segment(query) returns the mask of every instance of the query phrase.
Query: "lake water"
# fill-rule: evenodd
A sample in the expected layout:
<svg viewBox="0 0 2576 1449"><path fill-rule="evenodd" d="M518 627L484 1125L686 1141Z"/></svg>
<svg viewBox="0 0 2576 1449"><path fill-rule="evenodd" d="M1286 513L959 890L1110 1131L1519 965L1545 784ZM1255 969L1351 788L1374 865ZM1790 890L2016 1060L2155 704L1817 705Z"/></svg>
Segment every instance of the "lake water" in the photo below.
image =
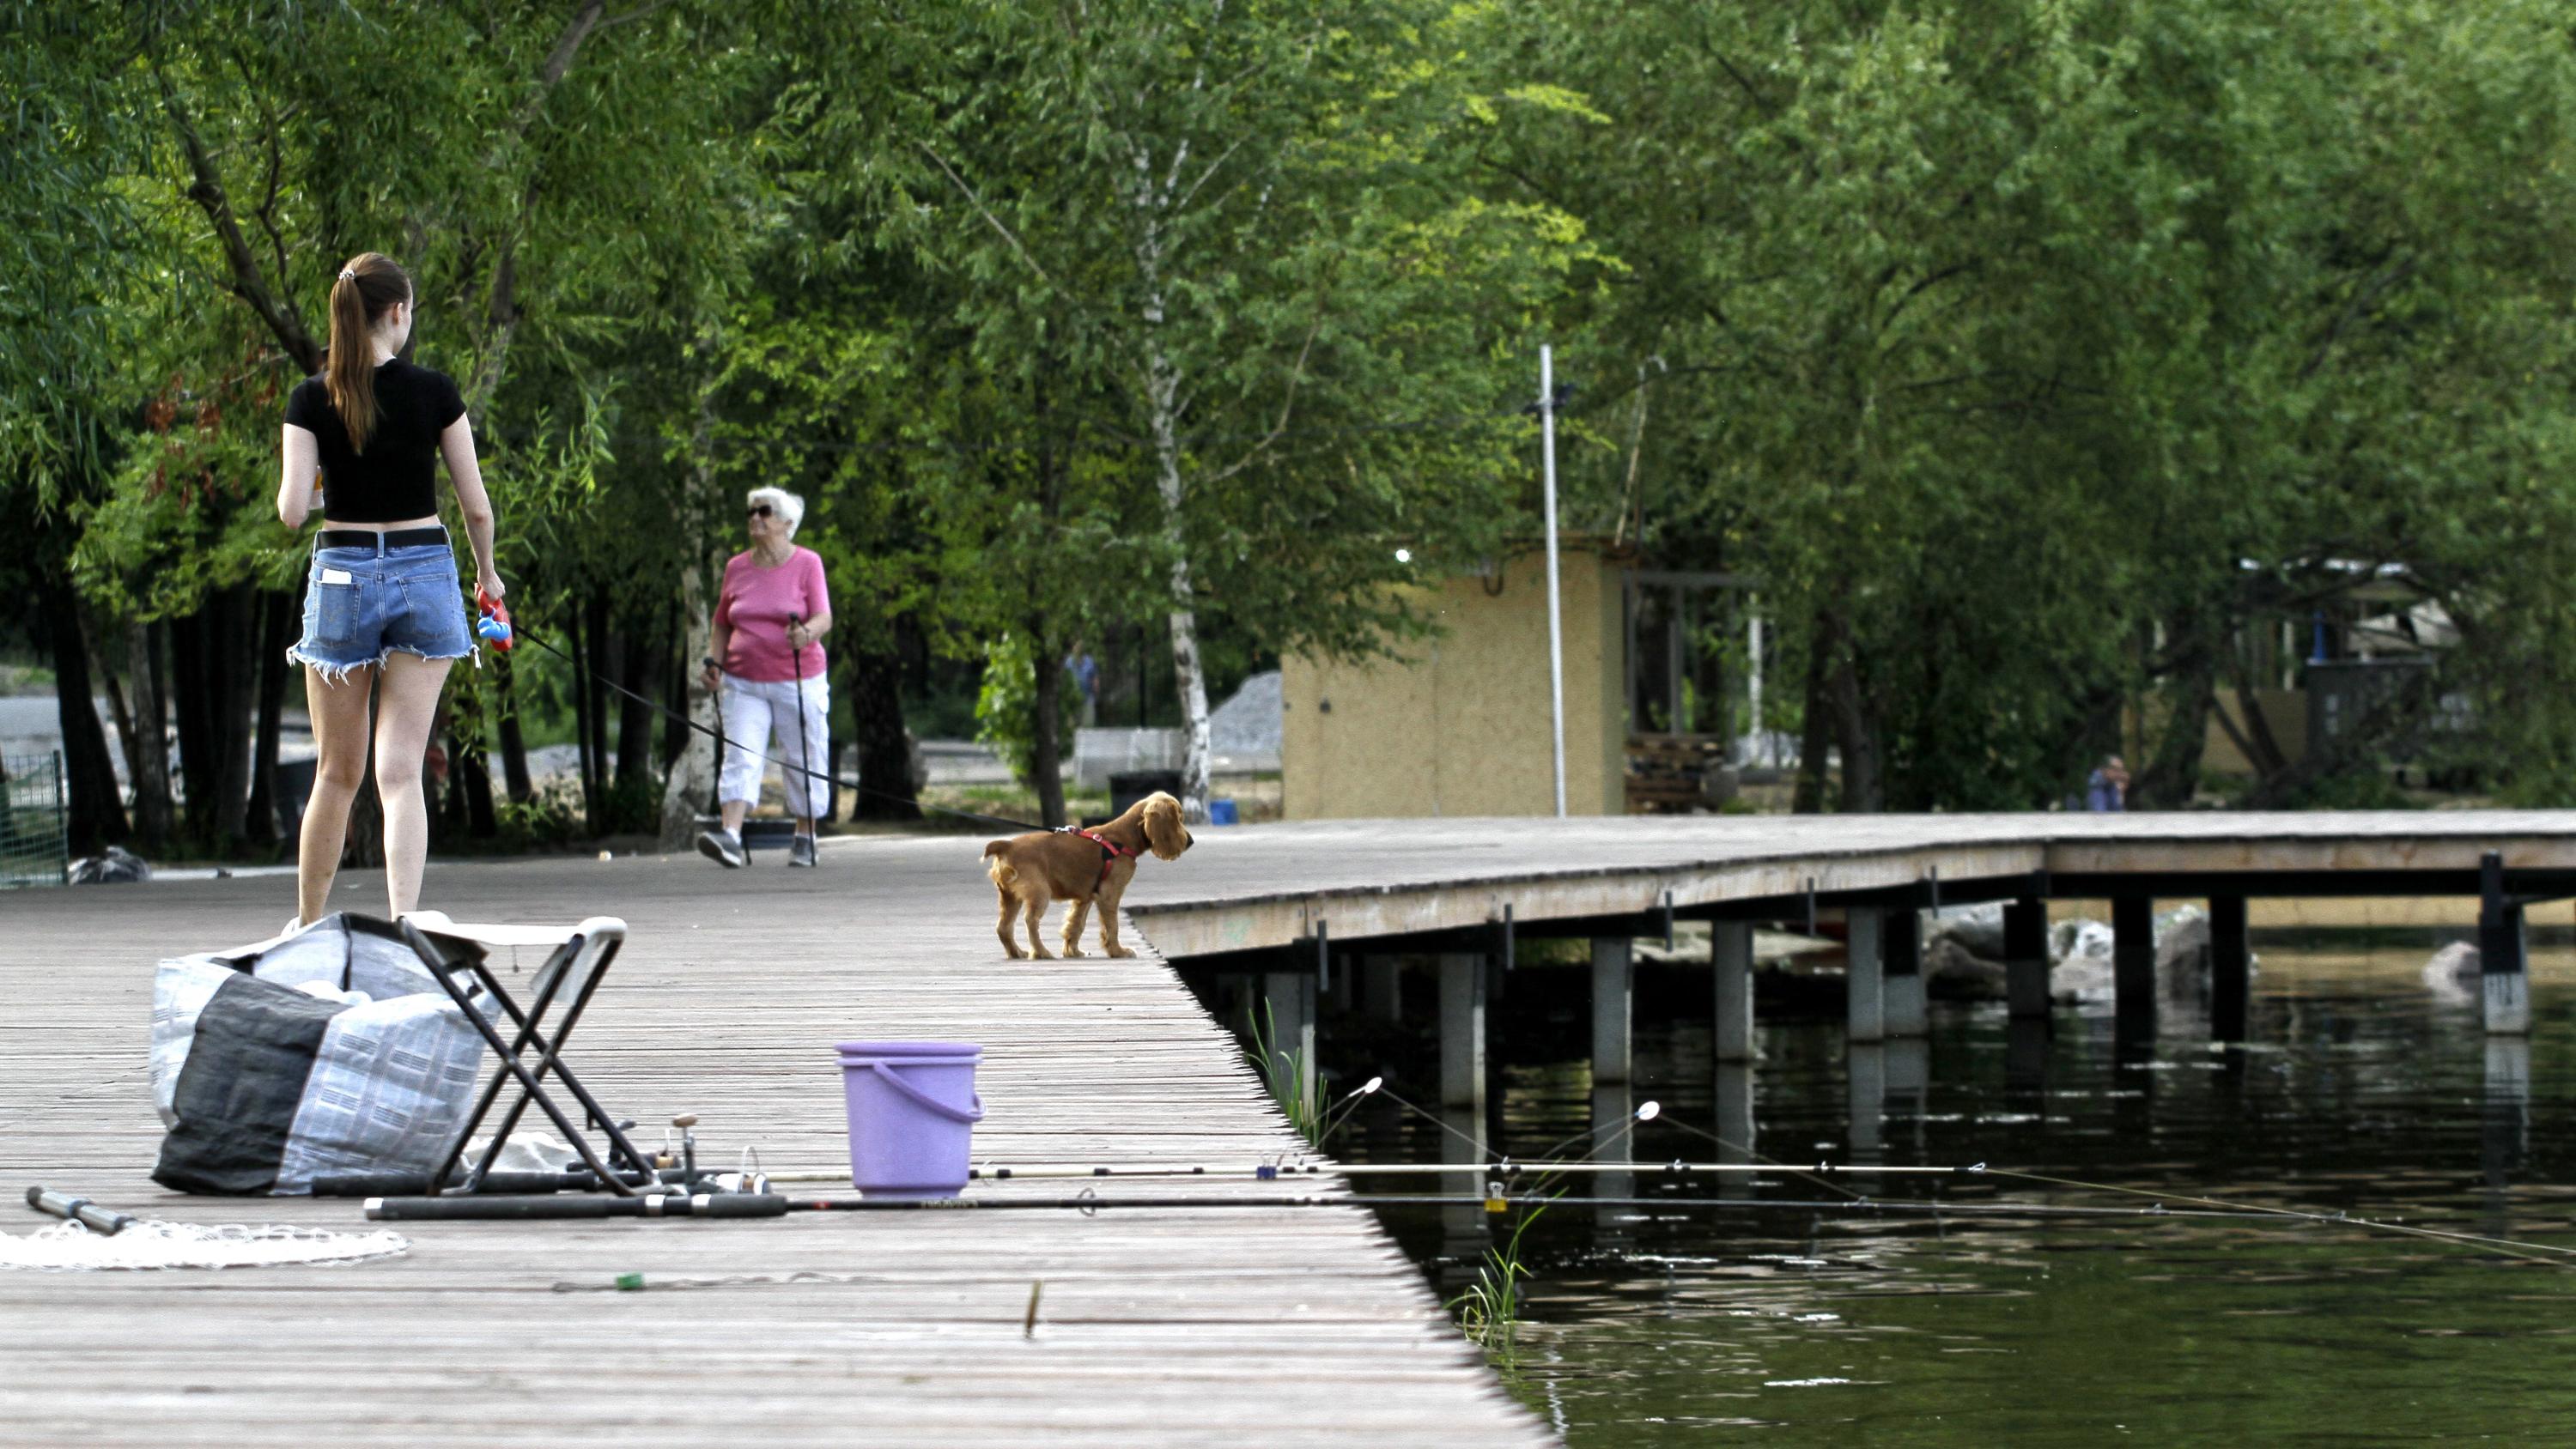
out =
<svg viewBox="0 0 2576 1449"><path fill-rule="evenodd" d="M1575 1444L1920 1444L2576 1443L2576 1257L2546 1262L2343 1224L2242 1216L2048 1216L2019 1208L2182 1208L2187 1197L2380 1219L2576 1249L2576 951L2535 948L2532 1038L2490 1044L2469 995L2436 993L2421 977L2429 946L2259 945L2250 1047L2211 1051L2201 1022L2173 1019L2148 1053L2115 1043L2108 1011L2060 1007L2049 1033L2016 1032L2000 1005L1935 1005L1921 1049L1847 1050L1838 1018L1766 1020L1757 1069L1723 1079L1711 1061L1705 973L1640 971L1633 1101L1658 1100L1665 1116L1635 1130L1639 1160L1715 1160L1721 1149L1686 1128L1745 1130L1766 1159L2011 1168L2103 1186L2079 1189L1988 1175L1818 1181L1772 1170L1747 1179L1570 1180L1568 1192L1708 1199L1729 1191L1755 1200L1742 1208L1550 1206L1522 1238L1530 1278L1513 1352L1495 1356L1509 1386ZM1491 1012L1502 1093L1487 1118L1488 1148L1528 1156L1586 1130L1594 1119L1582 972L1521 970ZM1447 1298L1512 1221L1468 1207L1381 1208L1381 1215ZM1330 1145L1348 1161L1442 1161L1443 1131L1390 1105L1371 1103ZM1421 1040L1371 1039L1357 1025L1324 1031L1320 1059L1347 1081L1393 1066L1402 1081L1437 1079ZM1955 1203L1939 1217L1759 1203L1840 1202L1847 1192ZM1436 1178L1358 1177L1364 1192L1425 1192ZM1627 1110L1614 1089L1596 1107L1605 1121Z"/></svg>

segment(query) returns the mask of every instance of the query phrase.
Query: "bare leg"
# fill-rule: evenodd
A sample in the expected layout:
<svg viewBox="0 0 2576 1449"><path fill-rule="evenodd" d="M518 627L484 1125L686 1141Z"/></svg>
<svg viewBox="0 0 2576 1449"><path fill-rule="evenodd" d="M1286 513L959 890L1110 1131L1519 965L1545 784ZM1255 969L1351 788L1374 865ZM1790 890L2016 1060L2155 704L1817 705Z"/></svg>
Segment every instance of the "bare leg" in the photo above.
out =
<svg viewBox="0 0 2576 1449"><path fill-rule="evenodd" d="M1080 958L1084 954L1080 948L1080 938L1091 907L1091 902L1086 899L1074 901L1071 906L1069 917L1063 929L1061 940L1061 954L1068 958Z"/></svg>
<svg viewBox="0 0 2576 1449"><path fill-rule="evenodd" d="M422 778L424 757L442 685L453 663L397 652L388 655L382 668L381 700L376 729L375 772L384 812L386 870L390 913L397 916L416 908L425 860L428 810Z"/></svg>
<svg viewBox="0 0 2576 1449"><path fill-rule="evenodd" d="M736 800L721 801L720 810L725 832L738 836L748 808L748 802Z"/></svg>
<svg viewBox="0 0 2576 1449"><path fill-rule="evenodd" d="M999 915L997 933L1009 959L1020 959L1024 956L1015 939L1013 929L1016 903L1010 891L997 887L999 898Z"/></svg>
<svg viewBox="0 0 2576 1449"><path fill-rule="evenodd" d="M302 820L299 840L298 905L300 923L311 923L326 912L327 900L344 847L350 806L365 775L369 743L369 701L377 669L363 665L331 683L318 668L307 665L307 700L317 747L315 778Z"/></svg>

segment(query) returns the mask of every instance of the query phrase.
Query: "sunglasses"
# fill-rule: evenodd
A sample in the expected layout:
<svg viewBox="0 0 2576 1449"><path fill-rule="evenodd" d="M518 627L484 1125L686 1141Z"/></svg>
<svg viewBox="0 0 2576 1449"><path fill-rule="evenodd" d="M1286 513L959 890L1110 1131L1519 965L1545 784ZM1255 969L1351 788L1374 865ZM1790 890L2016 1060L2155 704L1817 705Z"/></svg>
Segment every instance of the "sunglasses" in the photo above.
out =
<svg viewBox="0 0 2576 1449"><path fill-rule="evenodd" d="M750 517L765 518L773 517L773 509L771 505L765 504L750 506L748 511Z"/></svg>

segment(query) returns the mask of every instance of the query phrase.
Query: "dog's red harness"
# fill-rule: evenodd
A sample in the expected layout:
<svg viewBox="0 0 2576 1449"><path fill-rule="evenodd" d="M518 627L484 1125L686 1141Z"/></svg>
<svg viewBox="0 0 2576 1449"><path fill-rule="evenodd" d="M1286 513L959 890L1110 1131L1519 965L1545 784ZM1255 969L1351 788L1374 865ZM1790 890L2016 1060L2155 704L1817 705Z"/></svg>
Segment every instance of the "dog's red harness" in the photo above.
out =
<svg viewBox="0 0 2576 1449"><path fill-rule="evenodd" d="M1088 829L1066 826L1063 830L1088 840L1099 846L1103 850L1100 884L1105 884L1117 858L1122 857L1135 857L1137 852L1119 845Z"/></svg>

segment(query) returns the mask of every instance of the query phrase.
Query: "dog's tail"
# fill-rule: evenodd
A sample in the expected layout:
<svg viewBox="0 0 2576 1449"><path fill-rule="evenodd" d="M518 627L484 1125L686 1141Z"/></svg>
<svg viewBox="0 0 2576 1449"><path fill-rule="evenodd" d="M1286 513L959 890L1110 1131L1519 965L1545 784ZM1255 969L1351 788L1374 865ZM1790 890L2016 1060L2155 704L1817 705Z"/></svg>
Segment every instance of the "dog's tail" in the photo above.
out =
<svg viewBox="0 0 2576 1449"><path fill-rule="evenodd" d="M995 840L988 843L983 853L986 861L986 872L997 888L1008 890L1016 883L1017 871L1009 862L1007 851L1010 844L1009 840Z"/></svg>

